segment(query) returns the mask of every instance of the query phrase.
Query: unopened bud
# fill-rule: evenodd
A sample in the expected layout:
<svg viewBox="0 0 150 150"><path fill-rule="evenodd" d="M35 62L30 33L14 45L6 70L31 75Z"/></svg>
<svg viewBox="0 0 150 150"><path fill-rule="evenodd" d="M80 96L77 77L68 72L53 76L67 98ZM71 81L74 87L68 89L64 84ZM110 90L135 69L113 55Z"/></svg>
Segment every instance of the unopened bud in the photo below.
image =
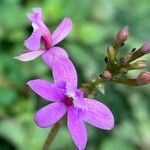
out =
<svg viewBox="0 0 150 150"><path fill-rule="evenodd" d="M100 75L102 79L106 80L110 80L112 78L112 74L108 71L107 70L103 72L104 73Z"/></svg>
<svg viewBox="0 0 150 150"><path fill-rule="evenodd" d="M145 42L140 49L143 54L146 54L150 53L150 41L146 42Z"/></svg>
<svg viewBox="0 0 150 150"><path fill-rule="evenodd" d="M116 53L115 49L111 46L108 46L107 50L108 58L109 62L112 63L115 61L116 57Z"/></svg>
<svg viewBox="0 0 150 150"><path fill-rule="evenodd" d="M130 62L136 60L136 59L141 57L149 53L150 53L150 41L146 42L140 47L142 48L140 48L132 54L132 58L131 56Z"/></svg>
<svg viewBox="0 0 150 150"><path fill-rule="evenodd" d="M143 72L140 74L139 75L137 78L137 83L139 86L142 85L149 84L150 82L150 72L146 71L147 72Z"/></svg>
<svg viewBox="0 0 150 150"><path fill-rule="evenodd" d="M141 61L138 61L134 63L130 64L131 65L127 68L130 70L139 69L143 69L149 66L149 62L143 60L139 60Z"/></svg>
<svg viewBox="0 0 150 150"><path fill-rule="evenodd" d="M124 43L128 38L129 34L129 30L128 26L125 26L124 28L117 33L116 38L117 43L122 44L120 43Z"/></svg>

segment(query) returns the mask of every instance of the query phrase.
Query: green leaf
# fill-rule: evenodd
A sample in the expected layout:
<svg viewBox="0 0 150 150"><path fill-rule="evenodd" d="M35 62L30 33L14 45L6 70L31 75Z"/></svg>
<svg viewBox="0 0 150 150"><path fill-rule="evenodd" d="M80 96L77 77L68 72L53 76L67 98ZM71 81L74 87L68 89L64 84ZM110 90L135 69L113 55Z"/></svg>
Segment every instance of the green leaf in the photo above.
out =
<svg viewBox="0 0 150 150"><path fill-rule="evenodd" d="M26 133L22 126L17 122L15 121L17 120L2 120L0 124L0 135L4 137L6 139L10 141L18 148L22 147L21 146L24 142Z"/></svg>

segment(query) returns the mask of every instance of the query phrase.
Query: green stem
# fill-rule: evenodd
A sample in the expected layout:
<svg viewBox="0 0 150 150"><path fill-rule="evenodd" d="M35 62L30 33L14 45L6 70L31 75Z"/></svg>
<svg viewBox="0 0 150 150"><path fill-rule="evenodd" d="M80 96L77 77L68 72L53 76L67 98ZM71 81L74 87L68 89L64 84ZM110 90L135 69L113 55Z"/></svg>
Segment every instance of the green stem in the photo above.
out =
<svg viewBox="0 0 150 150"><path fill-rule="evenodd" d="M112 45L116 52L116 56L118 52L118 51L122 44L123 45L125 43L120 43L120 44L115 42L115 43L112 44Z"/></svg>
<svg viewBox="0 0 150 150"><path fill-rule="evenodd" d="M59 129L63 122L64 118L63 117L60 121L55 124L54 125L50 131L45 142L43 147L42 150L48 150L50 147L53 141L56 136L56 134L57 134Z"/></svg>
<svg viewBox="0 0 150 150"><path fill-rule="evenodd" d="M137 82L136 81L138 80L134 79L122 79L118 78L114 78L109 81L111 82L117 83L124 84L131 86L137 86Z"/></svg>

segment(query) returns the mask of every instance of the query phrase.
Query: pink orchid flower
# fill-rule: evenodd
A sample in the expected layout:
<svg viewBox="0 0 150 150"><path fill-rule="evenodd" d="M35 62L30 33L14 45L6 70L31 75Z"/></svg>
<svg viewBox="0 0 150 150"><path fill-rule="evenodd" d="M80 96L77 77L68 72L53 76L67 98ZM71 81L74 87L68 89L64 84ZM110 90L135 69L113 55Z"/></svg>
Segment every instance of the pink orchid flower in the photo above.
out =
<svg viewBox="0 0 150 150"><path fill-rule="evenodd" d="M32 22L33 32L30 37L26 40L25 41L25 46L29 49L27 50L26 50L20 55L14 58L22 61L29 61L34 59L43 54L45 58L47 55L51 55L49 57L57 56L60 57L64 57L68 58L68 54L66 52L63 48L58 47L54 46L61 41L71 32L72 28L72 22L70 18L64 18L61 23L60 23L56 29L52 34L44 23L42 13L41 8L34 8L32 13L28 13L27 15L28 19ZM40 46L43 41L44 45L45 48L41 48ZM50 65L50 62L49 63Z"/></svg>
<svg viewBox="0 0 150 150"><path fill-rule="evenodd" d="M87 133L85 125L85 122L90 124L98 128L100 128L106 130L110 130L113 128L114 124L114 119L113 115L107 106L100 102L94 99L88 98L84 98L81 90L77 88L77 78L76 71L73 65L72 66L72 62L68 61L70 59L65 59L63 63L65 67L62 67L62 59L61 61L57 61L57 60L53 62L54 67L53 72L54 79L54 83L50 83L49 81L40 79L31 80L27 84L30 88L40 96L46 100L51 102L53 103L49 104L38 111L36 112L34 120L37 125L42 128L46 128L51 126L55 124L57 122L67 113L67 123L68 129L76 146L77 146L79 150L81 150L85 149L87 141ZM66 66L69 66L66 70Z"/></svg>

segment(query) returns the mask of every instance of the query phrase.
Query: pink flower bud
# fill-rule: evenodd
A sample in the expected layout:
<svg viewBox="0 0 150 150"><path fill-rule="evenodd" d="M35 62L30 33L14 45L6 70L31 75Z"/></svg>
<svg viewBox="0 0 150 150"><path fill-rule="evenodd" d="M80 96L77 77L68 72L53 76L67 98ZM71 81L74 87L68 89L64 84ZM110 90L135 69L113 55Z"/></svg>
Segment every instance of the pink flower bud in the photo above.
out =
<svg viewBox="0 0 150 150"><path fill-rule="evenodd" d="M150 53L150 41L146 42L145 42L140 49L142 53L146 54Z"/></svg>
<svg viewBox="0 0 150 150"><path fill-rule="evenodd" d="M137 78L137 83L138 85L142 85L149 84L150 82L150 72L146 71L147 72L143 72L140 74L139 75Z"/></svg>
<svg viewBox="0 0 150 150"><path fill-rule="evenodd" d="M110 80L112 78L112 74L108 71L106 69L103 73L102 75L101 73L101 78L103 78L105 80Z"/></svg>
<svg viewBox="0 0 150 150"><path fill-rule="evenodd" d="M139 61L133 63L129 65L128 69L130 70L137 69L143 69L149 66L149 65L148 61L143 60L139 60Z"/></svg>
<svg viewBox="0 0 150 150"><path fill-rule="evenodd" d="M146 42L140 47L142 48L140 48L133 53L131 57L130 62L136 60L136 59L141 57L145 55L146 54L150 53L150 41Z"/></svg>
<svg viewBox="0 0 150 150"><path fill-rule="evenodd" d="M116 38L117 43L120 43L118 44L123 43L127 40L127 39L129 35L129 30L128 26L125 26L124 28L117 33Z"/></svg>

